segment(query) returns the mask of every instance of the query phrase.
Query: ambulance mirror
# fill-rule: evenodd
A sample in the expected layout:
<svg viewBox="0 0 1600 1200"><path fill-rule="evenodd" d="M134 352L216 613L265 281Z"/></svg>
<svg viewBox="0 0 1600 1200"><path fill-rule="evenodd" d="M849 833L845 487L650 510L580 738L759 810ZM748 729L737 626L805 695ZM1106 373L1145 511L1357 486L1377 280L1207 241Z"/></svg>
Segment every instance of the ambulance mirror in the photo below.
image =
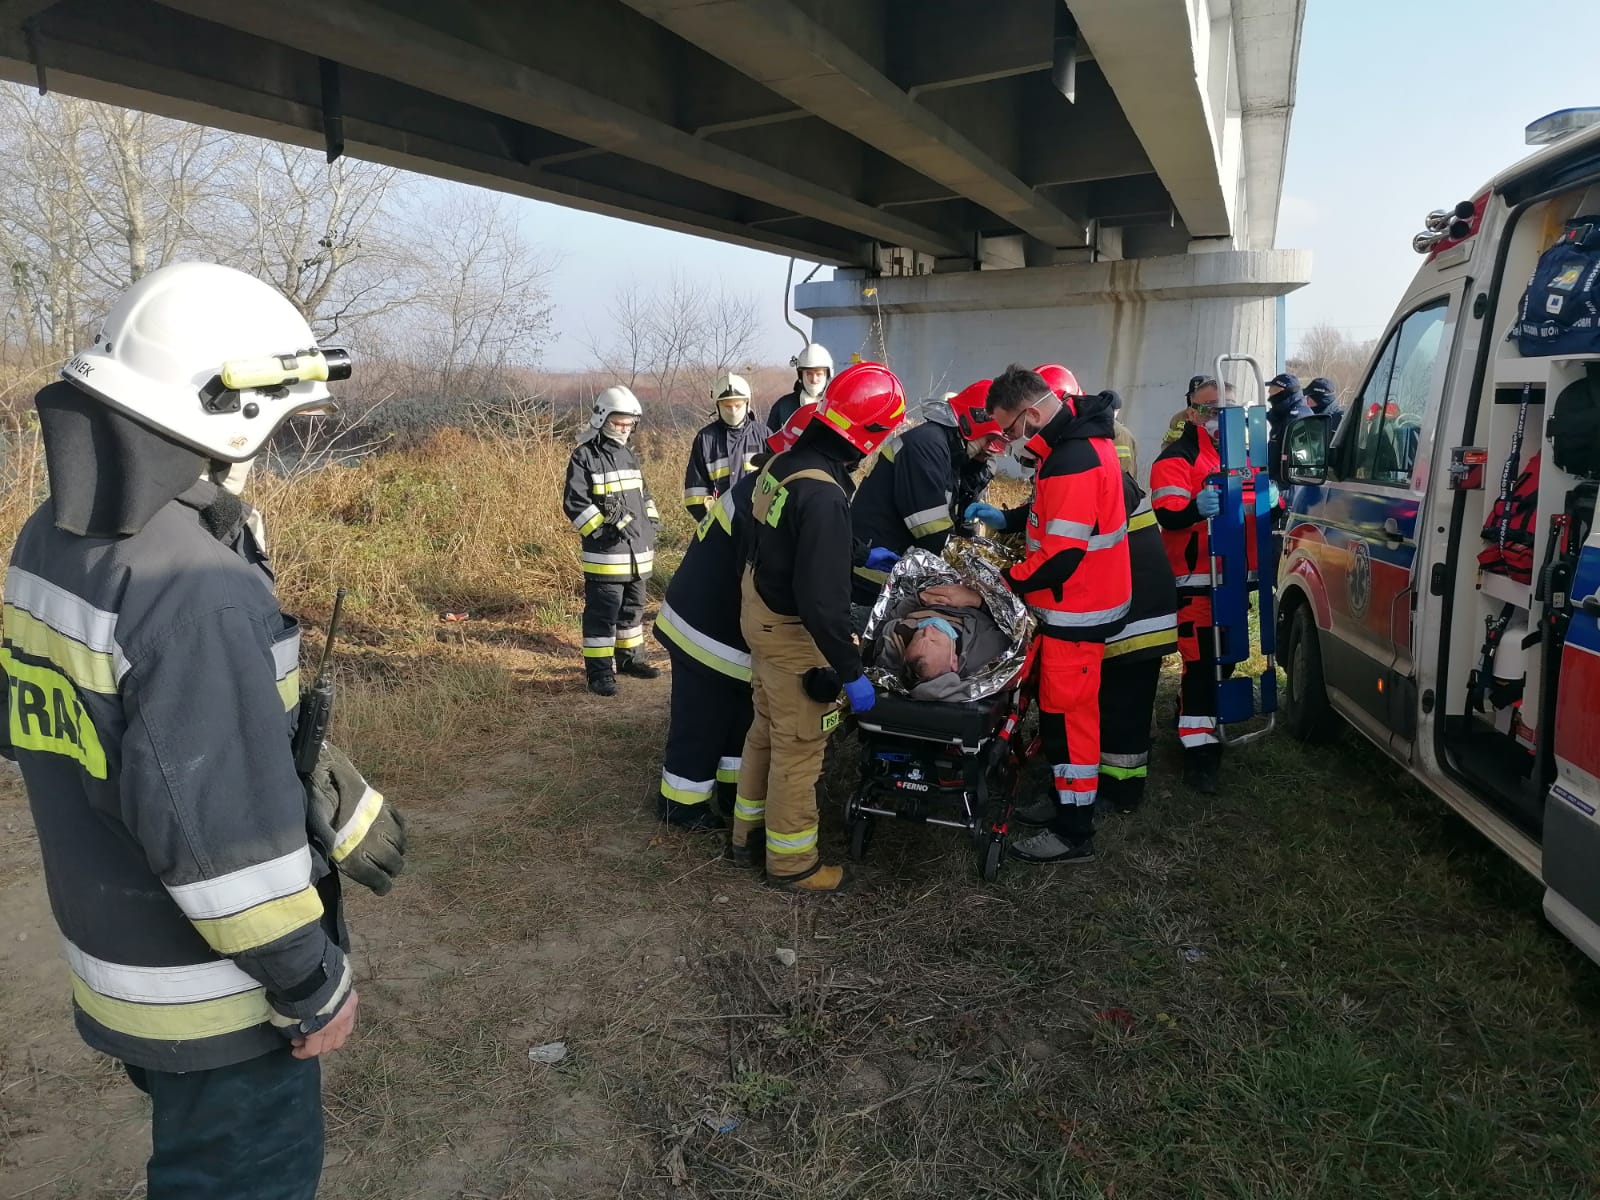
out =
<svg viewBox="0 0 1600 1200"><path fill-rule="evenodd" d="M1294 484L1319 484L1326 481L1329 434L1329 422L1326 415L1314 415L1295 420L1290 424L1284 446L1284 477Z"/></svg>

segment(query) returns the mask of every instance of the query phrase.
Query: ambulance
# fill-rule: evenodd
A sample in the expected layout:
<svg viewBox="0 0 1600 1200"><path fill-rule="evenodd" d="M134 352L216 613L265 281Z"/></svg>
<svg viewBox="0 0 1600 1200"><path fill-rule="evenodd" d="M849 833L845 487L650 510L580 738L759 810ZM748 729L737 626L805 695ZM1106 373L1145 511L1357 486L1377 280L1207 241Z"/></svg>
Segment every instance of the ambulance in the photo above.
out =
<svg viewBox="0 0 1600 1200"><path fill-rule="evenodd" d="M1326 739L1342 717L1543 883L1547 920L1600 963L1600 537L1594 522L1600 468L1588 469L1550 425L1568 431L1594 407L1594 453L1600 462L1600 330L1581 319L1561 352L1523 355L1515 333L1542 313L1524 313L1524 294L1546 249L1587 234L1600 246L1600 110L1567 110L1529 126L1529 144L1549 143L1474 194L1428 215L1412 246L1425 260L1385 331L1335 430L1326 418L1301 419L1287 431L1282 468L1289 487L1279 564L1278 660L1285 672L1278 722L1303 741ZM1582 302L1594 278L1570 269L1540 303L1548 313Z"/></svg>

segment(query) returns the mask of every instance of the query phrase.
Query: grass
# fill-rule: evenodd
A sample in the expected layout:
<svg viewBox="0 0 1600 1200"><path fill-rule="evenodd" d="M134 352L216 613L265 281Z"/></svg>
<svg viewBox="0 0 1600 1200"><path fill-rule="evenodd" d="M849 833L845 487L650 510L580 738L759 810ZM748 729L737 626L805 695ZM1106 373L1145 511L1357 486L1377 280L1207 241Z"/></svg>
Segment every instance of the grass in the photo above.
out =
<svg viewBox="0 0 1600 1200"><path fill-rule="evenodd" d="M1538 887L1352 733L1316 749L1277 738L1230 755L1222 797L1196 797L1176 785L1176 748L1162 736L1146 810L1106 821L1099 861L1084 868L1008 869L993 887L976 882L970 849L948 830L882 826L856 891L820 904L768 892L716 857L714 843L663 834L641 803L658 769L667 684L632 684L619 705L582 692L573 537L554 510L564 446L488 442L450 435L426 448L264 489L287 607L323 616L335 579L353 588L351 651L341 672L340 736L376 783L406 809L415 839L410 871L390 897L351 896L363 1001L359 1036L328 1064L331 1164L322 1194L331 1197L753 1197L789 1200L1390 1197L1399 1200L1588 1200L1600 1194L1600 973L1541 921ZM73 1039L58 994L16 965L19 946L0 940L0 1012L16 1036L0 1056L0 1177L27 1196L137 1196L140 1104ZM0 926L11 928L42 904L25 808L12 787L1 796ZM843 855L840 814L855 751L847 739L834 756L823 812L825 853ZM687 535L670 458L646 463L675 545ZM560 1039L571 1052L557 1067L529 1063L527 1048ZM474 613L463 625L440 623L442 609Z"/></svg>

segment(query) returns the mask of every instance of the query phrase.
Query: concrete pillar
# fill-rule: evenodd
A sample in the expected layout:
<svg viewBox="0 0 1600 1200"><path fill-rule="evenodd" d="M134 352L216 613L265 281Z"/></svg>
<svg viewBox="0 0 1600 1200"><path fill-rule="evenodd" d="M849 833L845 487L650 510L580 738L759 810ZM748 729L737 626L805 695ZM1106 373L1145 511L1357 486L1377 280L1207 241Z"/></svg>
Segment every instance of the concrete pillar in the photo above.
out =
<svg viewBox="0 0 1600 1200"><path fill-rule="evenodd" d="M1217 354L1234 351L1255 355L1269 378L1276 368L1280 296L1310 281L1311 253L1291 250L1219 251L1203 254L899 278L836 278L797 288L796 309L813 320L813 334L842 365L853 357L889 362L915 396L933 396L998 373L1010 364L1065 363L1088 391L1113 387L1125 397L1125 418L1139 441L1142 462L1153 459L1190 375L1211 371Z"/></svg>

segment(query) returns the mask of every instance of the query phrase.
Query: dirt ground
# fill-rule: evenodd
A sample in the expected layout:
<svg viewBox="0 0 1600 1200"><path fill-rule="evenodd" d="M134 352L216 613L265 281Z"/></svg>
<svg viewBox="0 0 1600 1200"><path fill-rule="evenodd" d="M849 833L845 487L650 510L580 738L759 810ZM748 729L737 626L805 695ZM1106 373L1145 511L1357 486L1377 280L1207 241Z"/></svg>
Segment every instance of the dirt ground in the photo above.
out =
<svg viewBox="0 0 1600 1200"><path fill-rule="evenodd" d="M413 868L388 898L352 897L361 1002L359 1037L328 1063L329 1156L323 1194L331 1198L674 1197L984 1197L1597 1196L1600 974L1539 922L1538 891L1352 737L1324 751L1278 743L1241 753L1229 766L1230 795L1209 803L1174 786L1174 750L1164 745L1147 810L1108 822L1093 866L1006 872L994 887L976 881L969 849L948 830L882 828L857 889L822 903L776 895L717 858L715 841L665 834L649 815L669 682L631 682L613 703L587 696L573 646L515 625L483 625L440 651L368 671L349 686L367 692L346 727L353 755L410 816ZM142 1197L148 1108L115 1067L76 1040L27 809L12 772L0 796L0 1197ZM840 745L824 817L824 847L842 855L840 805L853 749ZM570 1052L558 1066L529 1062L528 1050L560 1040Z"/></svg>

